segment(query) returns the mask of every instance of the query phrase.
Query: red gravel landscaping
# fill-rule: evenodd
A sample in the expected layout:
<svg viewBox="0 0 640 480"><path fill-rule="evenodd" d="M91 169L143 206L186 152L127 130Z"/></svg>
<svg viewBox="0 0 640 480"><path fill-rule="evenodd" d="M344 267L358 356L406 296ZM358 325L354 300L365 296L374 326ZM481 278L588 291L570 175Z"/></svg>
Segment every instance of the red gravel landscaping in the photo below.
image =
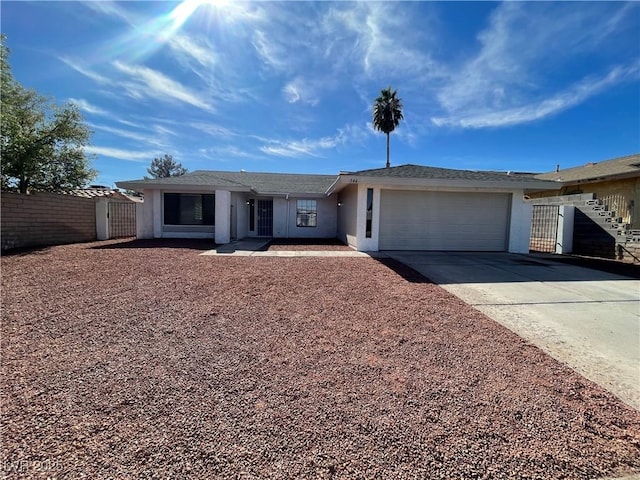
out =
<svg viewBox="0 0 640 480"><path fill-rule="evenodd" d="M412 271L393 263L367 258L299 258L201 256L203 244L129 241L63 246L2 258L2 473L8 478L399 478L485 478L586 479L640 472L640 413Z"/></svg>
<svg viewBox="0 0 640 480"><path fill-rule="evenodd" d="M268 251L353 251L352 248L336 240L300 239L289 240L279 239L271 241L267 248Z"/></svg>

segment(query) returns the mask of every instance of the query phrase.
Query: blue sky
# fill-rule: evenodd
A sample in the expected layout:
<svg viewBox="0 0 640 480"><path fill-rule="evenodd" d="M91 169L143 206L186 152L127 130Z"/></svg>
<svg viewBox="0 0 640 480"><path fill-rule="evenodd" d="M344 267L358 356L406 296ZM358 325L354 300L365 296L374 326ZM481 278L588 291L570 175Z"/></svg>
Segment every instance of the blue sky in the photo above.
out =
<svg viewBox="0 0 640 480"><path fill-rule="evenodd" d="M23 85L53 97L58 103L73 101L80 107L94 133L89 153L96 155L92 165L100 172L97 183L111 185L118 180L142 178L153 157L168 153L188 169L241 170L272 172L330 173L385 166L385 135L371 129L371 106L381 89L391 84L403 101L405 119L391 137L391 165L412 163L453 168L528 171L548 171L640 152L640 2L507 2L237 2L220 0L172 2L2 2L1 31L6 34L13 74Z"/></svg>

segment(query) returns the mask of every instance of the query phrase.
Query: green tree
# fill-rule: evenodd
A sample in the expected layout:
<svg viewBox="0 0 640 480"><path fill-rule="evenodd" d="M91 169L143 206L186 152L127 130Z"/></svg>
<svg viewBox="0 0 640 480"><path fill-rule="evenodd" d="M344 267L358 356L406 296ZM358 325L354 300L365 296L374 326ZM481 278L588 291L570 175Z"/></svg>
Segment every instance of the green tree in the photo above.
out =
<svg viewBox="0 0 640 480"><path fill-rule="evenodd" d="M153 159L149 168L147 168L147 172L151 175L151 178L165 178L175 176L180 176L188 173L187 169L183 167L181 163L176 162L171 155L165 154L164 156Z"/></svg>
<svg viewBox="0 0 640 480"><path fill-rule="evenodd" d="M83 148L88 144L91 132L84 123L81 113L73 103L60 106L33 90L24 88L13 76L8 61L9 50L6 45L6 37L2 34L0 41L1 82L0 82L2 106L0 117L0 156L2 160L2 188L15 189L23 193L33 190L58 191L71 190L85 185L95 177L97 173L90 166Z"/></svg>
<svg viewBox="0 0 640 480"><path fill-rule="evenodd" d="M389 135L399 124L403 117L401 100L397 96L397 90L392 92L390 85L387 89L383 89L380 96L375 101L373 107L373 125L376 130L386 133L386 168L390 168L389 151Z"/></svg>

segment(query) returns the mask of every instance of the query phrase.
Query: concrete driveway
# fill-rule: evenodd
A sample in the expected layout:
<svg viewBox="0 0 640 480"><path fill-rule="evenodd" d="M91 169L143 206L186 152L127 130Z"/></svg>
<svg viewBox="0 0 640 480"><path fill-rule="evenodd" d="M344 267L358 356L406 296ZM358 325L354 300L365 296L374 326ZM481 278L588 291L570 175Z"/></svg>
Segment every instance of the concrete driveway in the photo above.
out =
<svg viewBox="0 0 640 480"><path fill-rule="evenodd" d="M499 253L400 252L384 252L389 256L407 265L537 346L586 377L602 386L633 407L640 409L640 281L628 277L554 261L545 257Z"/></svg>

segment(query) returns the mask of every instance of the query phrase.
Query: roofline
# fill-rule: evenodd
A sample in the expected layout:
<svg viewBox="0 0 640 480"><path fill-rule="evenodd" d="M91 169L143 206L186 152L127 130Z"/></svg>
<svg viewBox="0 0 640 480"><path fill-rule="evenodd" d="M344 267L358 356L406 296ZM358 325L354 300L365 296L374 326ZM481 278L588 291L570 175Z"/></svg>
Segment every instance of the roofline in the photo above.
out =
<svg viewBox="0 0 640 480"><path fill-rule="evenodd" d="M147 183L135 181L121 181L119 182L115 182L118 187L136 191L166 189L180 190L185 191L207 191L224 190L238 192L254 192L251 188L243 185L233 186L204 184L168 183Z"/></svg>
<svg viewBox="0 0 640 480"><path fill-rule="evenodd" d="M446 179L430 178L408 177L385 177L342 174L327 192L332 193L340 190L348 185L366 184L380 186L394 186L446 188L475 188L488 189L537 191L544 190L558 190L563 184L562 182L546 180L529 180L525 181L511 180L508 183L500 180Z"/></svg>
<svg viewBox="0 0 640 480"><path fill-rule="evenodd" d="M560 179L556 180L550 179L539 179L541 180L562 182L565 185L570 185L592 183L596 183L600 182L631 178L635 178L640 177L640 170L638 171L624 172L620 173L610 174L605 174L595 177L572 179L574 180L564 180ZM550 175L548 174L540 174L543 175Z"/></svg>
<svg viewBox="0 0 640 480"><path fill-rule="evenodd" d="M341 179L342 174L343 175L342 173L337 176L335 180L328 188L325 192L325 196L329 196L336 191L336 186L340 183Z"/></svg>
<svg viewBox="0 0 640 480"><path fill-rule="evenodd" d="M169 190L177 192L196 192L222 190L247 193L259 196L290 197L321 198L331 195L326 192L282 192L260 191L252 187L245 186L237 187L221 186L197 184L179 184L173 183L169 184L153 183L147 183L131 181L121 181L115 183L118 187L140 192L147 190Z"/></svg>

